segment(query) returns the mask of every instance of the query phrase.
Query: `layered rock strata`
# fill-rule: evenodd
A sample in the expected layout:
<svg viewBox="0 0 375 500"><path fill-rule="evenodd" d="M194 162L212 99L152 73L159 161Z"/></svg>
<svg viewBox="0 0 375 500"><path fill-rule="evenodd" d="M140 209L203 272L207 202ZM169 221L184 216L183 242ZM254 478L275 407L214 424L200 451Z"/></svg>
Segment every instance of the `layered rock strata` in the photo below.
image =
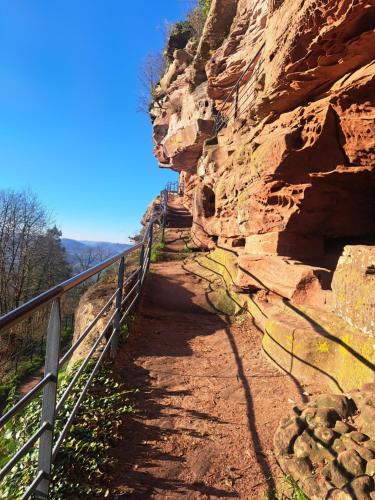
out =
<svg viewBox="0 0 375 500"><path fill-rule="evenodd" d="M375 334L375 279L372 271L374 255L375 221L375 0L292 0L213 0L200 43L190 41L174 52L174 60L158 86L151 112L156 156L160 165L178 171L184 191L184 204L193 214L192 239L199 248L223 254L233 267L227 293L243 294L255 301L266 317L272 309L272 318L283 316L286 307L309 310L311 334L304 334L303 347L310 346L318 328L314 318L330 317L347 324L339 339L332 332L324 342L333 343L330 352L336 352L335 345L350 337L349 348L358 354L352 368L363 375L353 375L353 380L365 382L373 379L374 350L357 351L356 330L359 339ZM260 321L269 353L286 369L293 371L298 364L284 360L288 342L277 328L273 344L264 328L265 321ZM306 313L300 313L300 321L306 321ZM331 332L337 328L333 319Z"/></svg>

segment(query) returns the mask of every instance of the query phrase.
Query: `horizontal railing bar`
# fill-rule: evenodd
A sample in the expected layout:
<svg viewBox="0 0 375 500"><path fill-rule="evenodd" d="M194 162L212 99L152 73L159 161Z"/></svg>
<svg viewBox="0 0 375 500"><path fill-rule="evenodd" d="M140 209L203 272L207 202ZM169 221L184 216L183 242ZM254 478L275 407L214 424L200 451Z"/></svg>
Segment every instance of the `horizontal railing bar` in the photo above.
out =
<svg viewBox="0 0 375 500"><path fill-rule="evenodd" d="M158 216L155 216L150 219L146 227L142 241L142 243L140 244L144 245L148 236L149 235L151 226L153 225L155 221L160 215L159 213Z"/></svg>
<svg viewBox="0 0 375 500"><path fill-rule="evenodd" d="M146 265L143 270L141 278L141 287L143 284L144 280L148 267L147 265Z"/></svg>
<svg viewBox="0 0 375 500"><path fill-rule="evenodd" d="M59 367L61 367L68 358L77 348L83 341L87 336L98 321L113 301L120 289L116 289L116 290L106 303L101 309L96 316L73 345L69 349L64 355L59 362Z"/></svg>
<svg viewBox="0 0 375 500"><path fill-rule="evenodd" d="M249 80L248 84L244 85L244 87L242 87L240 95L239 94L238 105L239 107L251 97L254 96L255 90L255 86L256 82L254 81Z"/></svg>
<svg viewBox="0 0 375 500"><path fill-rule="evenodd" d="M1 317L0 318L0 333L4 328L12 326L43 306L62 295L113 264L127 255L143 247L143 265L139 265L125 281L125 286L140 273L138 278L122 304L128 299L135 289L139 286L138 291L120 320L122 322L134 305L139 296L150 259L152 233L153 225L157 219L161 225L160 217L165 216L166 211L165 204L168 198L164 197L163 205L159 210L155 210L145 229L142 241L81 273L55 286ZM79 396L52 451L53 461L65 437L83 399L106 353L112 344L112 340L118 333L118 327L113 329L111 334ZM72 391L77 381L104 337L119 310L117 307L113 312L93 346L56 405L54 410L58 413L66 399ZM15 454L3 468L0 472L0 479L4 478L12 468L16 465L43 434L47 430L51 428L51 424L45 421L41 426ZM0 419L0 426L4 425L29 402L34 399L37 393L53 378L52 374L48 374ZM59 368L84 340L120 292L118 287L77 341L64 355L59 362ZM22 498L28 498L33 491L37 488L42 479L51 479L46 473L40 471L26 491Z"/></svg>
<svg viewBox="0 0 375 500"><path fill-rule="evenodd" d="M142 280L143 282L143 277L148 267L148 265L150 258L150 253L148 250L146 253L145 251L144 261L141 274L142 274Z"/></svg>
<svg viewBox="0 0 375 500"><path fill-rule="evenodd" d="M19 461L35 443L43 433L51 425L46 421L33 435L30 439L26 442L0 471L0 480L2 480L5 476Z"/></svg>
<svg viewBox="0 0 375 500"><path fill-rule="evenodd" d="M124 287L132 280L139 270L140 268L140 266L138 266L124 282Z"/></svg>
<svg viewBox="0 0 375 500"><path fill-rule="evenodd" d="M144 263L142 267L142 273L144 270L146 266L147 268L149 255L150 253L150 249L149 246L145 253L144 258Z"/></svg>
<svg viewBox="0 0 375 500"><path fill-rule="evenodd" d="M23 397L5 414L0 418L0 428L4 426L10 419L26 406L42 388L50 381L53 376L49 373Z"/></svg>
<svg viewBox="0 0 375 500"><path fill-rule="evenodd" d="M102 331L93 345L88 354L79 368L75 374L71 381L59 400L56 405L56 414L60 411L61 407L71 392L77 380L87 365L92 356L96 350L98 345L103 338L109 326L113 320L117 312L117 308L110 317Z"/></svg>
<svg viewBox="0 0 375 500"><path fill-rule="evenodd" d="M145 257L145 263L142 269L142 275L143 277L148 268L148 263L149 265L150 258L146 259Z"/></svg>
<svg viewBox="0 0 375 500"><path fill-rule="evenodd" d="M121 318L120 323L121 324L124 320L131 309L135 302L139 296L139 293L137 293L133 300L126 310Z"/></svg>
<svg viewBox="0 0 375 500"><path fill-rule="evenodd" d="M247 65L236 82L233 86L231 91L225 100L220 108L219 112L223 111L225 106L230 98L232 97L236 89L237 88L247 72L264 47L265 46L265 42L263 42L263 43L258 50L252 59Z"/></svg>
<svg viewBox="0 0 375 500"><path fill-rule="evenodd" d="M65 425L54 447L52 453L52 460L54 461L58 450L60 447L65 437L76 414L83 398L88 390L95 375L105 355L111 344L111 340L115 333L115 329L109 338L107 343L97 361L75 405L65 424Z"/></svg>
<svg viewBox="0 0 375 500"><path fill-rule="evenodd" d="M22 305L6 314L0 318L0 330L17 322L29 314L58 296L70 290L111 265L124 256L132 253L142 247L148 234L150 225L158 218L159 214L156 214L148 223L142 242L140 242L133 246L113 256L85 271L46 291Z"/></svg>
<svg viewBox="0 0 375 500"><path fill-rule="evenodd" d="M148 222L142 241L123 251L111 257L81 273L59 284L44 292L15 309L0 317L0 331L4 328L13 325L53 299L65 293L111 265L123 257L134 252L143 246L147 236L148 236L150 225L153 224L159 218L160 214L154 214Z"/></svg>
<svg viewBox="0 0 375 500"><path fill-rule="evenodd" d="M40 471L28 488L24 494L21 498L21 500L25 500L29 498L30 494L34 492L37 486L38 486L42 479L43 479L47 476L46 475L43 471Z"/></svg>
<svg viewBox="0 0 375 500"><path fill-rule="evenodd" d="M72 289L83 282L107 268L124 256L133 252L142 247L143 243L139 243L125 250L114 256L107 259L101 263L69 279L41 294L15 309L6 314L0 318L0 330L4 328L12 325L24 318L28 316L28 315L53 299Z"/></svg>
<svg viewBox="0 0 375 500"><path fill-rule="evenodd" d="M139 282L139 280L137 280L133 287L131 289L123 299L121 303L121 306L125 306L124 305L126 301L132 293L137 286L138 286Z"/></svg>

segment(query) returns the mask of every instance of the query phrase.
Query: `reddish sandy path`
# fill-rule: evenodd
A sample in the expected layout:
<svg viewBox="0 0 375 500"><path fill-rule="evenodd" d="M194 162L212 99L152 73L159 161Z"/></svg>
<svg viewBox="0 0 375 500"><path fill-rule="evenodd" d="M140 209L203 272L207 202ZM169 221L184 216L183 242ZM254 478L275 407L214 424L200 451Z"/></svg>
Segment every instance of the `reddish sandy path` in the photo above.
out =
<svg viewBox="0 0 375 500"><path fill-rule="evenodd" d="M148 278L143 298L130 339L120 352L116 362L116 369L127 386L140 389L135 402L137 412L134 417L127 418L123 428L123 438L112 453L119 460L110 490L118 492L110 498L121 498L126 495L136 499L165 499L184 498L189 499L228 498L261 499L280 474L272 452L272 437L280 418L296 403L306 400L303 391L313 392L311 388L303 387L272 366L262 353L260 347L261 336L249 318L230 326L225 319L212 312L206 298L204 283L184 271L180 261L155 263Z"/></svg>
<svg viewBox="0 0 375 500"><path fill-rule="evenodd" d="M43 377L44 373L44 367L41 367L34 372L34 373L27 377L25 381L22 383L18 389L18 393L22 396L26 395L29 392L38 384Z"/></svg>

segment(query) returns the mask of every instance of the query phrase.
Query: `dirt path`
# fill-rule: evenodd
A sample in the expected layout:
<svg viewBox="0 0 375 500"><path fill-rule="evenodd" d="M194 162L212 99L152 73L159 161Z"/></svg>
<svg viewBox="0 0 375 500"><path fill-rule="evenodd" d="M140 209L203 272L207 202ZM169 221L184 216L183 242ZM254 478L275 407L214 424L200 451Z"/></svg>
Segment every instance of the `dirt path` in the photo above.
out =
<svg viewBox="0 0 375 500"><path fill-rule="evenodd" d="M119 462L110 488L118 493L110 498L122 498L124 494L136 499L168 499L183 498L192 499L225 498L261 499L268 489L273 490L276 478L281 475L272 452L272 437L281 417L295 404L307 399L303 391L314 392L309 388L303 387L272 366L262 353L260 347L261 335L248 319L241 318L232 325L212 311L207 301L203 282L183 270L181 261L155 263L148 278L141 306L129 341L122 349L116 361L116 369L129 387L140 389L136 401L137 413L126 420L123 430L123 438L112 452Z"/></svg>
<svg viewBox="0 0 375 500"><path fill-rule="evenodd" d="M23 383L19 386L18 391L19 395L23 396L25 395L33 389L40 381L43 377L44 373L44 366L38 369L33 373L28 376Z"/></svg>

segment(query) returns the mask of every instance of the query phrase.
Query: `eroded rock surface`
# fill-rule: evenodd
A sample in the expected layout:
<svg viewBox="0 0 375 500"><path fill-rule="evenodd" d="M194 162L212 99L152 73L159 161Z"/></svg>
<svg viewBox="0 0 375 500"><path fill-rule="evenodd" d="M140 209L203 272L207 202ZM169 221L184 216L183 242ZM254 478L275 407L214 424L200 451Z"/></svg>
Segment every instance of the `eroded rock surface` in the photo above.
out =
<svg viewBox="0 0 375 500"><path fill-rule="evenodd" d="M356 246L346 246L343 254L339 259L337 268L334 274L332 285L334 306L335 311L353 325L361 329L366 333L375 333L375 319L374 294L375 272L375 247L371 246L358 245Z"/></svg>
<svg viewBox="0 0 375 500"><path fill-rule="evenodd" d="M173 61L157 90L152 111L155 153L160 165L180 172L184 204L193 215L192 238L196 247L211 251L210 263L221 253L230 254L231 270L226 294L242 294L255 303L254 315L262 316L258 323L265 333L263 344L265 351L284 369L297 374L330 372L329 367L336 366L331 383L350 389L373 379L375 356L371 338L374 333L375 280L372 274L375 224L375 0L213 0L201 40L175 51ZM216 266L218 274L227 275L227 266L220 261ZM331 327L322 329L314 318L323 318Z"/></svg>
<svg viewBox="0 0 375 500"><path fill-rule="evenodd" d="M172 62L157 90L152 110L155 152L161 166L180 171L184 187L184 203L193 213L193 236L197 245L205 249L214 249L225 238L250 257L240 256L250 275L260 264L253 256L273 256L283 256L311 267L311 282L326 268L331 278L310 287L312 298L305 292L306 303L330 304L326 295L336 263L345 243L360 242L375 235L375 181L374 170L375 148L375 112L374 108L375 82L375 4L374 0L338 1L215 0L212 5L200 43L188 42L185 48L175 50ZM299 296L300 282L293 273L287 273L285 298ZM252 278L241 275L238 285L246 290L253 286ZM215 138L215 120L219 114L225 118ZM232 89L242 74L238 96ZM317 298L316 288L322 290L321 299Z"/></svg>
<svg viewBox="0 0 375 500"><path fill-rule="evenodd" d="M373 418L369 418L368 413L375 408L375 384L370 384L348 395L323 394L303 408L295 407L292 414L281 420L274 438L274 448L279 463L285 473L292 476L307 496L312 499L345 498L368 499L373 498L375 467L375 435L373 425L367 426L369 421L373 424Z"/></svg>

